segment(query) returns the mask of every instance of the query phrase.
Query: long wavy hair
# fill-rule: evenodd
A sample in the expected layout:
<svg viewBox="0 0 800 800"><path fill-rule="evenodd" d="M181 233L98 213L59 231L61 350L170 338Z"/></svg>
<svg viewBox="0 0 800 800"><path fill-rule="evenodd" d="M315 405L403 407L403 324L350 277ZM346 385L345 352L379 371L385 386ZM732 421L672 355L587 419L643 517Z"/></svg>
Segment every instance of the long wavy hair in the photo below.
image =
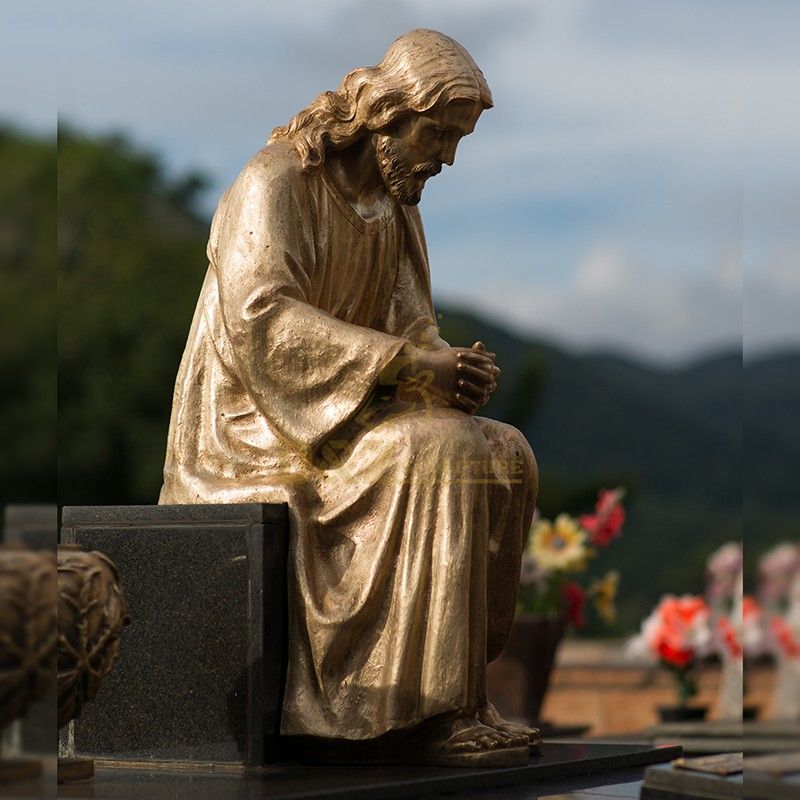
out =
<svg viewBox="0 0 800 800"><path fill-rule="evenodd" d="M344 149L366 134L381 130L408 113L424 113L441 108L453 101L472 101L480 103L484 109L493 107L491 92L481 71L467 51L453 39L434 30L416 29L393 41L379 65L355 69L346 75L337 90L322 93L306 108L295 115L285 127L277 127L271 132L270 143L284 139L290 141L299 153L303 170L323 164L327 152Z"/></svg>

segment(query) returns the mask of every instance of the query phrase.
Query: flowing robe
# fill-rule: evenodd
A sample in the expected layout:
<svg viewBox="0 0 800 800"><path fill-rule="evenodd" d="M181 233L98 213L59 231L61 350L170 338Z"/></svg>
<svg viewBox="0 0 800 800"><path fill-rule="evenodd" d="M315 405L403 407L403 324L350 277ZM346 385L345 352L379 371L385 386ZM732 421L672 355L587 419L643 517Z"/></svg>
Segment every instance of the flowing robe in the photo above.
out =
<svg viewBox="0 0 800 800"><path fill-rule="evenodd" d="M532 515L537 475L532 451L516 429L430 401L423 388L398 391L384 384L406 342L425 347L447 347L438 335L431 298L425 242L418 210L390 202L382 216L366 222L328 180L323 167L303 172L292 146L277 142L257 152L222 199L213 220L208 248L209 264L176 383L160 503L290 502L291 526L289 584L290 648L281 733L355 739L372 738L446 712L478 707L484 700L486 661L500 652L513 616L523 538Z"/></svg>

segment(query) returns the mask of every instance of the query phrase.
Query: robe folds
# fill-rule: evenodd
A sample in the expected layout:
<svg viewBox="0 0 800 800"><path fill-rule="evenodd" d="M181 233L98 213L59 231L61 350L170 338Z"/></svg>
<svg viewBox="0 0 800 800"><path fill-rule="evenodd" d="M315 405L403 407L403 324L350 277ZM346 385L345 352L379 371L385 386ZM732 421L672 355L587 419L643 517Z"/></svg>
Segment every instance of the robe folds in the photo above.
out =
<svg viewBox="0 0 800 800"><path fill-rule="evenodd" d="M160 503L289 502L291 522L289 585L289 658L281 733L367 740L442 713L477 707L484 701L486 663L500 651L513 618L523 540L532 516L537 474L531 448L515 428L432 402L422 387L391 388L391 372L406 342L429 348L448 347L438 334L431 297L425 241L418 210L388 200L383 214L366 222L338 192L320 166L304 172L292 145L276 142L257 152L222 198L213 220L208 247L209 263L176 382Z"/></svg>

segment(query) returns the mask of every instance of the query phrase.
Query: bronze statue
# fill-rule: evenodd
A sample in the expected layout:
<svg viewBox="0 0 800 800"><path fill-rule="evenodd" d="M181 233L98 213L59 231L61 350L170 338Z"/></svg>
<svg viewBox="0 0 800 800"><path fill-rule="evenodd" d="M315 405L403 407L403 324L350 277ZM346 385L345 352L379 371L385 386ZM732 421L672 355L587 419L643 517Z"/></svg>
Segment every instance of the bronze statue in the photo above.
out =
<svg viewBox="0 0 800 800"><path fill-rule="evenodd" d="M460 138L471 133L492 98L483 74L461 44L433 30L414 30L392 43L380 65L350 71L335 92L325 92L272 136L223 195L212 223L208 248L209 266L176 382L161 503L289 502L292 516L290 551L290 651L281 733L291 737L314 737L320 753L335 757L338 742L373 742L373 758L471 766L523 764L539 732L504 722L486 699L485 664L500 653L513 620L523 539L531 521L538 479L535 459L524 437L511 426L474 416L496 386L499 370L483 345L452 347L440 338L431 298L426 245L417 205L426 180L453 163ZM410 732L411 747L396 747L397 737Z"/></svg>

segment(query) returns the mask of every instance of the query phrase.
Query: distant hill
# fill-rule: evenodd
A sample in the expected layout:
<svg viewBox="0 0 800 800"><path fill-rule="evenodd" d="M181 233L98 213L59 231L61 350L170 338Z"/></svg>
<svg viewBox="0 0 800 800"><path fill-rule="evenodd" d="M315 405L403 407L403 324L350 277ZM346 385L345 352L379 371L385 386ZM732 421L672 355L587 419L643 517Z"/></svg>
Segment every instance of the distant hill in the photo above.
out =
<svg viewBox="0 0 800 800"><path fill-rule="evenodd" d="M746 362L743 402L745 464L743 471L744 520L746 535L745 557L752 567L758 554L771 544L785 540L800 541L800 413L800 352L787 350Z"/></svg>

